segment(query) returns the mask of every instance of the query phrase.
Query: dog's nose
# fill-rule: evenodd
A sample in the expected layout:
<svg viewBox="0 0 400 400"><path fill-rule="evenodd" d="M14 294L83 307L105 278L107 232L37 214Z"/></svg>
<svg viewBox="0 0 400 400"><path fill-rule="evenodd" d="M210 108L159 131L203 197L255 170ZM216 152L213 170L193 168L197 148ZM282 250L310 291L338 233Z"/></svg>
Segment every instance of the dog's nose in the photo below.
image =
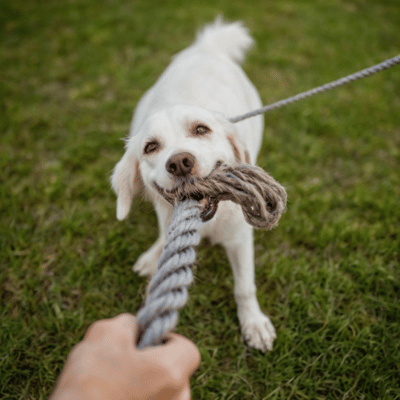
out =
<svg viewBox="0 0 400 400"><path fill-rule="evenodd" d="M187 152L181 152L170 157L166 163L166 170L173 175L179 177L183 177L189 175L191 172L195 163L195 157L191 154Z"/></svg>

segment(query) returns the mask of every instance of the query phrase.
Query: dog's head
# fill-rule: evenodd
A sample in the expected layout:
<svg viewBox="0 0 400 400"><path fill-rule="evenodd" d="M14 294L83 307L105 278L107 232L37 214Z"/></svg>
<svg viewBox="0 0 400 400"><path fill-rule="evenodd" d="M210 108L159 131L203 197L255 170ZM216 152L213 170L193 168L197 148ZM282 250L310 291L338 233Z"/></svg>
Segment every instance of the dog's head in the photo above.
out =
<svg viewBox="0 0 400 400"><path fill-rule="evenodd" d="M133 197L138 194L143 186L152 198L156 196L163 197L163 193L172 191L184 182L194 177L205 177L221 164L233 165L238 162L243 163L249 162L249 156L244 143L240 139L233 124L220 114L199 107L186 105L172 107L155 113L146 120L135 135L131 136L126 144L126 152L114 169L111 180L112 186L117 196L117 217L120 221L125 218L129 211Z"/></svg>

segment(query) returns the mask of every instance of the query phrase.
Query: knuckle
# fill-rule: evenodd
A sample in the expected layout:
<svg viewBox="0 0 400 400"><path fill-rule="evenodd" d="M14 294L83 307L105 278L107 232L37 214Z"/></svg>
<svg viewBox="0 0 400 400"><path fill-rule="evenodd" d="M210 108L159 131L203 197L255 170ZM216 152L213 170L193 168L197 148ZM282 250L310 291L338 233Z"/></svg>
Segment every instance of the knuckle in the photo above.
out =
<svg viewBox="0 0 400 400"><path fill-rule="evenodd" d="M85 344L82 342L78 342L80 343L75 344L70 351L70 352L67 359L70 361L74 361L80 358L82 354L85 350Z"/></svg>
<svg viewBox="0 0 400 400"><path fill-rule="evenodd" d="M108 329L109 325L109 321L107 320L98 320L100 321L96 321L90 325L86 333L85 338L85 339L96 338L102 337L104 334Z"/></svg>
<svg viewBox="0 0 400 400"><path fill-rule="evenodd" d="M197 346L193 344L193 358L195 361L196 368L198 367L201 361L201 354Z"/></svg>
<svg viewBox="0 0 400 400"><path fill-rule="evenodd" d="M91 326L91 330L96 332L99 331L103 331L106 327L108 323L108 321L106 320L101 320L94 322Z"/></svg>
<svg viewBox="0 0 400 400"><path fill-rule="evenodd" d="M184 378L183 377L182 372L179 368L175 367L169 367L167 376L171 386L175 389L180 389L183 385Z"/></svg>
<svg viewBox="0 0 400 400"><path fill-rule="evenodd" d="M124 313L119 314L116 318L124 321L131 321L135 319L135 317L131 314L126 312Z"/></svg>
<svg viewBox="0 0 400 400"><path fill-rule="evenodd" d="M181 373L180 373L179 369L168 363L168 360L159 360L148 363L148 368L151 372L153 376L158 376L157 382L164 387L168 387L173 390L179 390L182 386L184 380Z"/></svg>
<svg viewBox="0 0 400 400"><path fill-rule="evenodd" d="M127 313L123 313L115 317L110 320L110 323L117 328L126 331L130 331L134 325L135 323L135 317L131 314Z"/></svg>

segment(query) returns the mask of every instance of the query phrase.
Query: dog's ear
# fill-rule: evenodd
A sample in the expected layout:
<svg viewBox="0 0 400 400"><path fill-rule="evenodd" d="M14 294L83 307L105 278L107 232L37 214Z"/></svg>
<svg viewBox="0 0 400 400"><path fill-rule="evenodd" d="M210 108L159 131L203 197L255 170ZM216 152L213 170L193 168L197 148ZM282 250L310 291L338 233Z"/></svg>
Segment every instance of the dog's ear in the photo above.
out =
<svg viewBox="0 0 400 400"><path fill-rule="evenodd" d="M232 149L234 155L237 162L242 163L251 163L250 156L249 152L248 152L247 148L236 132L229 133L231 132L228 132L226 136L229 143Z"/></svg>
<svg viewBox="0 0 400 400"><path fill-rule="evenodd" d="M117 219L121 220L125 219L129 212L133 197L139 193L142 185L139 168L139 163L135 156L131 152L127 151L115 167L111 179L111 184L113 189L117 196Z"/></svg>
<svg viewBox="0 0 400 400"><path fill-rule="evenodd" d="M236 161L239 163L246 163L250 164L252 163L250 155L246 145L240 137L233 123L227 120L226 117L219 113L215 112L214 116L219 123L220 123L223 128L224 133L229 144L231 148Z"/></svg>

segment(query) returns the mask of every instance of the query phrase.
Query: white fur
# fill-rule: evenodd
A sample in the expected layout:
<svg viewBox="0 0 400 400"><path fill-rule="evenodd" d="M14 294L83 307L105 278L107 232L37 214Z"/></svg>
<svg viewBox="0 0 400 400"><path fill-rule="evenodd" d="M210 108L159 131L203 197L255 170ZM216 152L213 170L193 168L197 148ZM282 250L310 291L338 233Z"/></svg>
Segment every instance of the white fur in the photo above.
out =
<svg viewBox="0 0 400 400"><path fill-rule="evenodd" d="M141 99L134 114L129 137L126 143L126 152L115 168L112 177L112 186L117 195L117 219L124 219L129 211L132 199L143 187L156 209L160 231L160 236L153 246L138 259L133 269L140 274L152 276L157 268L157 262L163 247L166 231L172 215L172 207L156 189L154 183L163 189L170 190L179 184L180 179L166 171L166 162L175 154L185 152L192 154L195 159L194 175L204 177L210 173L218 161L233 165L239 156L243 163L247 153L247 160L254 165L261 144L263 129L263 119L260 115L233 125L226 119L262 106L258 93L239 65L253 42L246 28L239 22L227 24L218 19L215 23L205 27L192 45L175 56L170 64L155 84ZM233 270L235 285L235 296L242 333L250 346L263 350L272 348L275 332L269 318L262 313L258 304L254 276L253 229L245 222L239 206L230 202L221 202L214 218L202 226L200 233L202 237L208 237L212 243L220 243L225 249ZM193 127L198 123L207 126L212 132L203 136L193 136ZM160 146L154 153L144 154L144 147L152 140L157 140Z"/></svg>

